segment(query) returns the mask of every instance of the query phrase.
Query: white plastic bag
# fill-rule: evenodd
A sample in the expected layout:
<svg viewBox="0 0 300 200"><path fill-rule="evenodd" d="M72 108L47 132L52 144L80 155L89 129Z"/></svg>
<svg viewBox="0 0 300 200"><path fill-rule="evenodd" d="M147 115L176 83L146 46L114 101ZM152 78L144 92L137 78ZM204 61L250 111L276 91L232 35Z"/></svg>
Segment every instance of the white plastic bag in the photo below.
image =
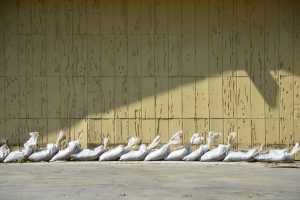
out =
<svg viewBox="0 0 300 200"><path fill-rule="evenodd" d="M209 151L202 156L201 159L202 162L215 161L220 161L224 159L231 148L232 145L236 136L236 134L235 132L231 132L228 137L228 143L227 145L221 144L216 148L210 151Z"/></svg>
<svg viewBox="0 0 300 200"><path fill-rule="evenodd" d="M120 145L115 148L104 153L100 156L99 161L112 161L119 160L122 155L129 152L133 146L135 146L139 142L138 138L134 137L133 137L129 139L128 144L125 148L123 145Z"/></svg>
<svg viewBox="0 0 300 200"><path fill-rule="evenodd" d="M27 159L36 149L37 141L39 134L38 132L31 132L30 134L29 132L30 138L24 145L24 149L20 151L21 150L11 152L5 159L4 162L6 163L10 162L23 161Z"/></svg>
<svg viewBox="0 0 300 200"><path fill-rule="evenodd" d="M230 151L226 156L223 161L225 162L229 162L246 161L253 161L256 155L257 156L261 150L262 146L262 144L260 148L254 148L247 151Z"/></svg>
<svg viewBox="0 0 300 200"><path fill-rule="evenodd" d="M263 153L255 157L256 160L260 162L293 162L293 155L300 151L299 143L296 143L294 147L290 153L289 154L288 149L281 149L275 150L277 149L271 150L267 151L269 152Z"/></svg>
<svg viewBox="0 0 300 200"><path fill-rule="evenodd" d="M11 151L10 150L8 143L8 139L4 139L6 140L3 140L3 143L0 148L0 162L3 162L4 160L8 155Z"/></svg>
<svg viewBox="0 0 300 200"><path fill-rule="evenodd" d="M59 152L59 144L66 136L65 132L64 132L61 130L57 139L56 143L54 144L47 144L47 147L43 149L41 149L34 153L29 156L29 160L33 162L47 161L51 160L54 156L55 155Z"/></svg>
<svg viewBox="0 0 300 200"><path fill-rule="evenodd" d="M84 149L79 152L79 153L71 155L71 160L82 161L91 161L99 159L100 155L107 151L107 147L109 143L109 138L104 138L103 141L103 145L101 145L93 149Z"/></svg>
<svg viewBox="0 0 300 200"><path fill-rule="evenodd" d="M68 145L68 147L64 149L59 151L50 161L57 161L68 160L70 159L72 154L75 154L79 152L80 150L80 142L83 132L83 130L79 130L78 135L78 136L77 140L69 142Z"/></svg>
<svg viewBox="0 0 300 200"><path fill-rule="evenodd" d="M180 132L175 133L171 139L170 139L168 143L164 145L159 149L155 151L151 152L146 156L145 161L154 161L163 160L169 155L170 151L170 146L172 145L176 145L180 143L181 142L181 138L183 134L183 131L178 131Z"/></svg>
<svg viewBox="0 0 300 200"><path fill-rule="evenodd" d="M183 158L184 161L192 161L199 160L202 156L203 155L210 150L211 146L215 141L221 134L216 132L210 132L208 133L207 144L203 145L202 144L199 148L192 152L188 155Z"/></svg>
<svg viewBox="0 0 300 200"><path fill-rule="evenodd" d="M160 140L160 136L157 136L152 142L152 143L148 145L148 147L144 144L141 145L138 151L131 151L125 154L120 157L120 161L140 161L145 159L145 158L153 148L159 144Z"/></svg>
<svg viewBox="0 0 300 200"><path fill-rule="evenodd" d="M182 148L172 152L164 159L167 161L179 161L183 159L186 156L192 152L191 146L194 145L200 144L203 139L204 139L200 134L196 133L191 137L191 138L189 143L183 146Z"/></svg>

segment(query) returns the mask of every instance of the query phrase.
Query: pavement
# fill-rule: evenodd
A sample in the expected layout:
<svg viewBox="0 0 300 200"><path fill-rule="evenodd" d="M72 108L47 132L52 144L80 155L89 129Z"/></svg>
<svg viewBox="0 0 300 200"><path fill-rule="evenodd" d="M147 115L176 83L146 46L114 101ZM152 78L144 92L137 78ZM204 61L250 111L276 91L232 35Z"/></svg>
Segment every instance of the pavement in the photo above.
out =
<svg viewBox="0 0 300 200"><path fill-rule="evenodd" d="M122 200L131 199L141 200L146 199L157 199L161 200L168 199L180 200L191 199L223 199L221 200L234 199L300 199L300 163L273 165L275 164L255 163L225 163L219 162L213 163L191 162L98 162L65 162L43 163L12 163L8 164L0 163L0 200L6 200L11 199L15 200L20 199L24 200L47 199L69 199L73 200L100 199L118 199Z"/></svg>

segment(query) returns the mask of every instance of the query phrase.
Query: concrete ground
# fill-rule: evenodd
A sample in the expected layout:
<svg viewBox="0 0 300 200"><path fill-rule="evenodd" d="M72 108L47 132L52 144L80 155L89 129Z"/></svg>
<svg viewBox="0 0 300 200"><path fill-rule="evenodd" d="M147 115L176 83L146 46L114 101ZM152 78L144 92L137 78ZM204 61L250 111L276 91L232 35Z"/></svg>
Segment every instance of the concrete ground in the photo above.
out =
<svg viewBox="0 0 300 200"><path fill-rule="evenodd" d="M74 162L58 162L54 163L38 163L6 164L0 163L0 200L13 199L28 199L32 200L37 199L70 199L74 200L79 199L103 199L107 200L112 199L135 199L139 200L144 199L224 199L300 199L300 163L277 165L258 163L212 163L190 162Z"/></svg>

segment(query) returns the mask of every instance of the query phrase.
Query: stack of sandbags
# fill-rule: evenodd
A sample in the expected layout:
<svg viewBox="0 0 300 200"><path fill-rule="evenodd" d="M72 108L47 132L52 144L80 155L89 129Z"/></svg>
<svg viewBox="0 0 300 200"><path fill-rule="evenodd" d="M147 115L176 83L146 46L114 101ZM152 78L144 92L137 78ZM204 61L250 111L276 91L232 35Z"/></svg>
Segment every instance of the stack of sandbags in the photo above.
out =
<svg viewBox="0 0 300 200"><path fill-rule="evenodd" d="M48 161L52 159L59 151L59 146L60 142L66 138L66 136L65 132L61 130L58 136L57 140L55 144L49 143L51 144L47 144L46 148L41 149L35 152L29 156L29 160L33 162Z"/></svg>
<svg viewBox="0 0 300 200"><path fill-rule="evenodd" d="M69 142L67 148L64 149L59 151L50 161L59 161L68 160L70 159L72 154L75 154L79 152L80 150L80 141L82 137L83 132L84 131L80 129L78 132L77 140Z"/></svg>
<svg viewBox="0 0 300 200"><path fill-rule="evenodd" d="M196 145L200 144L203 139L204 139L200 134L196 133L191 137L191 138L189 143L188 143L181 148L177 150L170 153L165 160L168 161L179 161L183 159L186 156L192 152L192 145Z"/></svg>
<svg viewBox="0 0 300 200"><path fill-rule="evenodd" d="M135 137L131 137L128 142L127 146L126 147L123 145L119 145L119 146L104 153L100 156L99 161L114 161L119 160L122 155L128 153L135 145L139 143L139 139Z"/></svg>
<svg viewBox="0 0 300 200"><path fill-rule="evenodd" d="M226 156L231 149L236 136L236 132L231 132L228 137L228 141L227 145L223 144L219 144L217 148L214 149L209 151L202 156L201 159L202 162L215 161L222 161Z"/></svg>
<svg viewBox="0 0 300 200"><path fill-rule="evenodd" d="M144 144L140 145L140 147L138 151L131 151L125 154L120 157L120 161L139 161L144 160L146 156L150 153L150 151L158 145L160 141L160 136L157 136L152 142L152 143L147 146Z"/></svg>
<svg viewBox="0 0 300 200"><path fill-rule="evenodd" d="M176 145L180 143L181 142L181 138L183 134L183 131L178 131L180 132L175 133L169 141L168 143L164 145L159 149L155 151L151 152L146 156L145 161L154 161L163 160L169 155L170 151L170 146L172 145Z"/></svg>
<svg viewBox="0 0 300 200"><path fill-rule="evenodd" d="M11 151L10 150L8 143L8 139L3 139L1 140L0 155L0 162L3 162L4 160L8 155Z"/></svg>
<svg viewBox="0 0 300 200"><path fill-rule="evenodd" d="M19 162L26 161L30 155L34 152L35 152L37 145L37 141L39 134L38 132L31 132L30 134L29 132L30 138L24 145L24 149L16 151L11 152L5 159L4 161L5 163L12 162Z"/></svg>
<svg viewBox="0 0 300 200"><path fill-rule="evenodd" d="M108 138L104 138L103 141L103 145L101 145L93 149L84 149L79 152L79 153L71 155L71 160L78 161L89 161L98 160L101 155L105 152L107 151L107 147L109 143L109 139Z"/></svg>
<svg viewBox="0 0 300 200"><path fill-rule="evenodd" d="M290 150L286 149L277 149L269 150L268 152L262 153L256 156L255 158L257 161L264 162L293 162L293 157L296 153L300 151L299 143L296 143L294 147L290 153L288 151Z"/></svg>
<svg viewBox="0 0 300 200"><path fill-rule="evenodd" d="M216 132L210 132L208 133L207 144L203 145L202 145L197 149L189 154L182 159L185 161L192 161L199 160L205 153L209 151L212 145L217 139L221 134Z"/></svg>

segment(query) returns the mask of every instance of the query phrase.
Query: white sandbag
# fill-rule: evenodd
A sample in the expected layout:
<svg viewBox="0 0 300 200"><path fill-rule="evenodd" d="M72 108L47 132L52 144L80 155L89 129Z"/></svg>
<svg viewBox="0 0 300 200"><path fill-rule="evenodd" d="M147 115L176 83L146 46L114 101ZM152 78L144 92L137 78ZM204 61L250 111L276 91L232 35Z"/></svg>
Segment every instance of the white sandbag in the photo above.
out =
<svg viewBox="0 0 300 200"><path fill-rule="evenodd" d="M8 155L11 151L8 144L8 139L4 139L6 140L3 140L3 143L0 148L0 162L3 162L4 160Z"/></svg>
<svg viewBox="0 0 300 200"><path fill-rule="evenodd" d="M108 151L107 151L100 156L99 161L112 161L119 160L122 155L129 152L133 146L134 147L139 142L138 138L134 137L130 138L126 147L125 147L122 145L120 145L115 148Z"/></svg>
<svg viewBox="0 0 300 200"><path fill-rule="evenodd" d="M196 133L191 137L190 142L182 147L182 148L172 152L164 159L167 161L179 161L183 159L186 156L192 152L192 145L195 145L200 144L203 139L204 139L200 134Z"/></svg>
<svg viewBox="0 0 300 200"><path fill-rule="evenodd" d="M290 153L289 154L288 149L281 149L275 150L277 149L271 150L267 151L269 152L263 153L255 157L256 160L260 162L293 162L293 157L296 153L300 151L299 143L296 143L294 147Z"/></svg>
<svg viewBox="0 0 300 200"><path fill-rule="evenodd" d="M39 134L38 132L31 132L30 134L29 132L30 138L24 145L24 149L16 151L11 152L5 159L4 162L6 163L10 162L25 161L36 149L37 141Z"/></svg>
<svg viewBox="0 0 300 200"><path fill-rule="evenodd" d="M178 131L180 132L175 133L171 139L170 139L168 143L164 145L159 149L155 151L151 152L146 156L145 161L154 161L163 160L169 155L170 151L170 146L172 145L176 145L180 143L181 142L181 138L183 134L183 131Z"/></svg>
<svg viewBox="0 0 300 200"><path fill-rule="evenodd" d="M47 144L46 148L41 149L35 152L29 156L29 160L33 162L48 161L52 159L59 151L59 145L62 140L66 138L66 136L65 132L61 130L58 136L57 140L55 144Z"/></svg>
<svg viewBox="0 0 300 200"><path fill-rule="evenodd" d="M209 151L202 156L201 159L202 162L215 161L220 161L224 159L231 148L232 145L236 136L236 134L235 132L231 132L228 137L228 143L227 145L221 144L218 145L218 147L210 151Z"/></svg>
<svg viewBox="0 0 300 200"><path fill-rule="evenodd" d="M221 134L216 132L210 132L208 133L207 144L203 145L202 145L197 149L189 154L182 159L185 161L192 161L199 160L202 156L203 155L210 150L211 146L215 141Z"/></svg>
<svg viewBox="0 0 300 200"><path fill-rule="evenodd" d="M146 157L147 153L147 146L145 144L141 144L143 145L140 145L140 147L138 151L131 151L127 153L122 155L119 160L122 161L138 161L142 160Z"/></svg>
<svg viewBox="0 0 300 200"><path fill-rule="evenodd" d="M101 145L93 149L84 149L79 152L79 153L71 155L71 160L78 161L91 161L99 159L100 155L107 151L107 147L109 143L109 138L104 138L103 141L103 145Z"/></svg>
<svg viewBox="0 0 300 200"><path fill-rule="evenodd" d="M262 147L262 144L260 148L254 148L247 151L239 150L241 151L230 151L226 156L223 161L226 162L230 162L247 161L253 161L255 158L259 153Z"/></svg>
<svg viewBox="0 0 300 200"><path fill-rule="evenodd" d="M160 140L160 136L157 136L152 142L152 143L147 146L144 144L141 145L138 151L131 151L125 154L120 157L120 161L140 161L145 159L145 158L150 152L153 148L159 144Z"/></svg>
<svg viewBox="0 0 300 200"><path fill-rule="evenodd" d="M72 154L75 154L79 152L80 150L80 142L83 132L83 130L79 130L77 140L69 142L67 148L64 149L59 151L50 161L52 162L55 161L59 161L68 160L70 159Z"/></svg>

